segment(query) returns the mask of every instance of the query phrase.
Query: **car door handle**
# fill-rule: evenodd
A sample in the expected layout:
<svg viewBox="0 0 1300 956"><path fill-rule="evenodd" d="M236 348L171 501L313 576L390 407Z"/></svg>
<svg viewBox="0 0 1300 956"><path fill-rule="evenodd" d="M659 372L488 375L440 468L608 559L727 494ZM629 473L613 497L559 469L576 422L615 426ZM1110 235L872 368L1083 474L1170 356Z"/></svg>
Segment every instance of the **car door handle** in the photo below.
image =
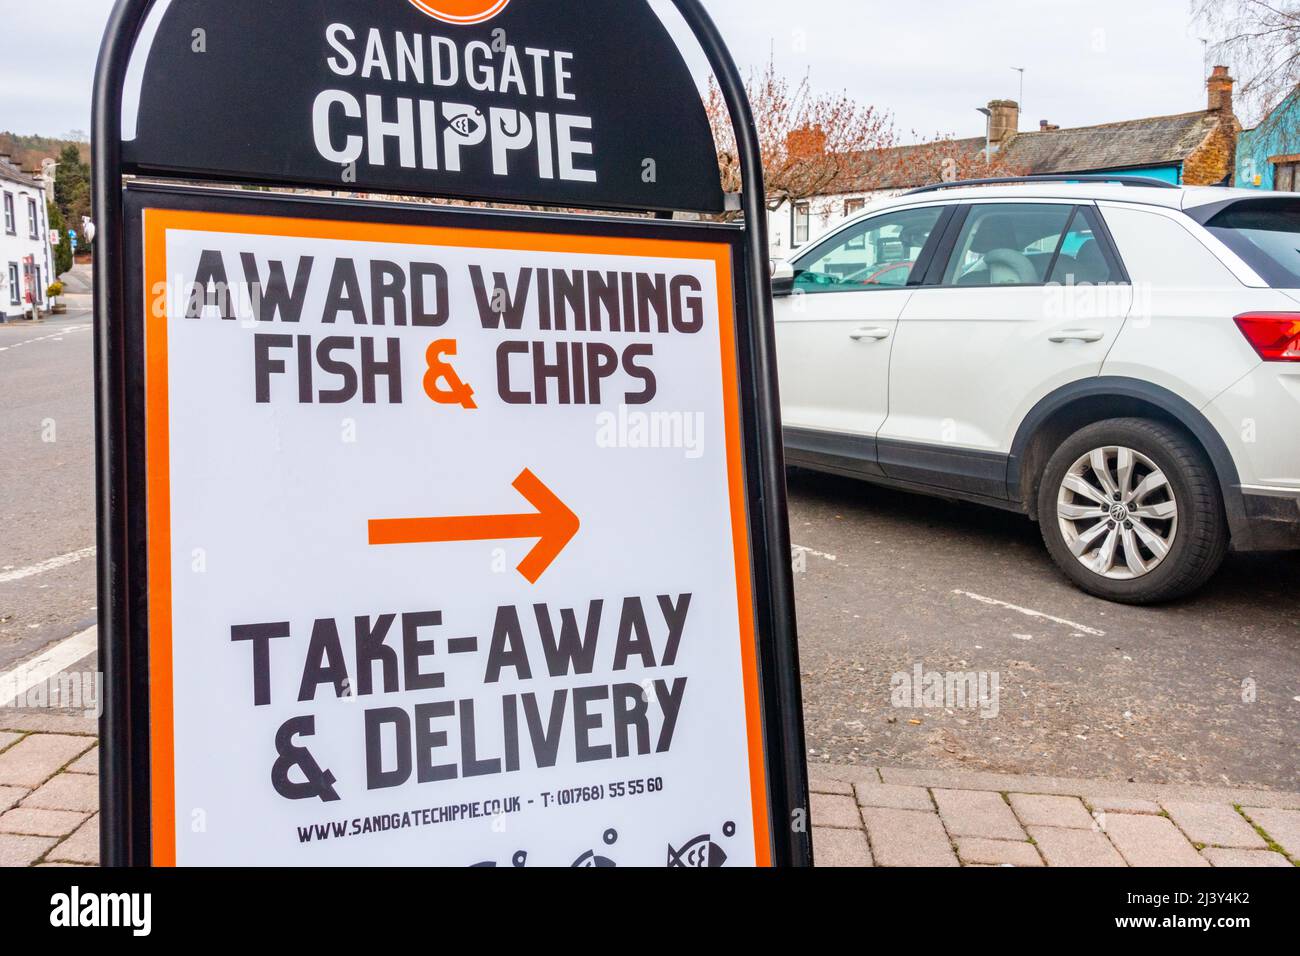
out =
<svg viewBox="0 0 1300 956"><path fill-rule="evenodd" d="M848 336L854 341L873 340L882 340L889 337L891 333L889 329L881 327L870 327L857 329Z"/></svg>
<svg viewBox="0 0 1300 956"><path fill-rule="evenodd" d="M1073 341L1092 343L1101 341L1105 336L1104 331L1085 329L1081 330L1066 330L1050 336L1049 341L1055 343L1063 343Z"/></svg>

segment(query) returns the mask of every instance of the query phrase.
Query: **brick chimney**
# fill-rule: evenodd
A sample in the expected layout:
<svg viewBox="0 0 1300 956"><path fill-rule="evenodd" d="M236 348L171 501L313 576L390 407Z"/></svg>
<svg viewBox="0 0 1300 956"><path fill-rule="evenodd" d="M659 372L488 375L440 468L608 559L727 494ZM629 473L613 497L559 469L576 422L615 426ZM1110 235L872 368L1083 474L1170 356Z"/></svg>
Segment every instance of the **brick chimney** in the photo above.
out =
<svg viewBox="0 0 1300 956"><path fill-rule="evenodd" d="M1208 104L1207 109L1212 112L1233 113L1233 88L1236 80L1230 76L1228 67L1223 65L1213 66L1212 75L1207 79L1208 97Z"/></svg>
<svg viewBox="0 0 1300 956"><path fill-rule="evenodd" d="M791 130L787 134L786 148L791 159L799 160L814 159L822 156L825 152L828 137L825 131L819 127L813 127L809 126Z"/></svg>
<svg viewBox="0 0 1300 956"><path fill-rule="evenodd" d="M992 146L998 147L1018 132L1019 118L1019 103L1009 100L993 100L987 105L990 113L989 126L989 141Z"/></svg>
<svg viewBox="0 0 1300 956"><path fill-rule="evenodd" d="M1060 129L1059 124L1053 124L1044 119L1045 120L1040 120L1040 132L1045 132L1056 131Z"/></svg>

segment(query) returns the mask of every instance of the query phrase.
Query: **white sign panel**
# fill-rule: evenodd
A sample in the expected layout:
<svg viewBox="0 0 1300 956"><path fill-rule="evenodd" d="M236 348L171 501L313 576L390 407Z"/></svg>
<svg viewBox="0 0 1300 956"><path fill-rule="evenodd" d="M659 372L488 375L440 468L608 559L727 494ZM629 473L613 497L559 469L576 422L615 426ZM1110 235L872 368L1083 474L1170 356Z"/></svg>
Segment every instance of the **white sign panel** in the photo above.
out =
<svg viewBox="0 0 1300 956"><path fill-rule="evenodd" d="M144 211L153 837L156 864L753 866L770 860L739 420L730 248L727 244L279 218L151 209Z"/></svg>

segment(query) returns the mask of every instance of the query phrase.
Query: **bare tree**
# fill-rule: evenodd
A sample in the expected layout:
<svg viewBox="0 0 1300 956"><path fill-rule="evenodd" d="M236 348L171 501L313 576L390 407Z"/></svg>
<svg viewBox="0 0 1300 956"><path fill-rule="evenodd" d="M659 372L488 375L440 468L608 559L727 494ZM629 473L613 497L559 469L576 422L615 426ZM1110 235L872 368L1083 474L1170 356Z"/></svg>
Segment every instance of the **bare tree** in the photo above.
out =
<svg viewBox="0 0 1300 956"><path fill-rule="evenodd" d="M859 103L843 92L826 94L814 91L807 76L795 86L777 72L771 59L761 73L751 73L746 85L758 129L769 209L830 196L892 190L933 182L1017 174L1020 170L1003 161L996 151L986 160L982 138L978 148L949 136L920 137L913 131L914 145L901 146L890 114ZM734 137L726 105L716 83L711 82L705 103L718 148L724 190L738 192L742 182Z"/></svg>
<svg viewBox="0 0 1300 956"><path fill-rule="evenodd" d="M842 191L843 184L861 179L870 169L876 156L896 143L891 117L871 106L859 104L845 93L817 93L806 76L795 86L778 74L771 60L762 73L751 74L746 85L758 128L769 208L775 210L783 204ZM706 102L719 153L724 189L738 192L741 182L736 146L727 108L717 84L711 81Z"/></svg>
<svg viewBox="0 0 1300 956"><path fill-rule="evenodd" d="M1231 66L1237 75L1239 100L1244 104L1246 115L1259 120L1295 89L1300 80L1300 3L1293 0L1192 0L1195 19L1213 35L1210 49L1217 61Z"/></svg>

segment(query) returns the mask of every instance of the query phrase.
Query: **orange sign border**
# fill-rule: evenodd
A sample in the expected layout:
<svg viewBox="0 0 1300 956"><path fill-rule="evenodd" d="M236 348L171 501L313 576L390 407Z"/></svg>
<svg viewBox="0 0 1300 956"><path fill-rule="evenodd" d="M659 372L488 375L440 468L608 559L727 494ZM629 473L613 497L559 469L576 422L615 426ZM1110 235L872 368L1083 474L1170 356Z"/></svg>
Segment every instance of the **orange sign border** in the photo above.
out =
<svg viewBox="0 0 1300 956"><path fill-rule="evenodd" d="M772 853L754 612L754 599L739 404L739 362L736 337L731 248L727 243L538 233L176 210L150 207L143 209L145 361L145 408L150 706L152 859L155 866L176 866L175 762L172 633L170 447L167 309L155 316L152 303L167 290L166 234L169 230L508 250L708 260L715 264L718 298L728 483L736 579L756 860L759 866L771 866Z"/></svg>

